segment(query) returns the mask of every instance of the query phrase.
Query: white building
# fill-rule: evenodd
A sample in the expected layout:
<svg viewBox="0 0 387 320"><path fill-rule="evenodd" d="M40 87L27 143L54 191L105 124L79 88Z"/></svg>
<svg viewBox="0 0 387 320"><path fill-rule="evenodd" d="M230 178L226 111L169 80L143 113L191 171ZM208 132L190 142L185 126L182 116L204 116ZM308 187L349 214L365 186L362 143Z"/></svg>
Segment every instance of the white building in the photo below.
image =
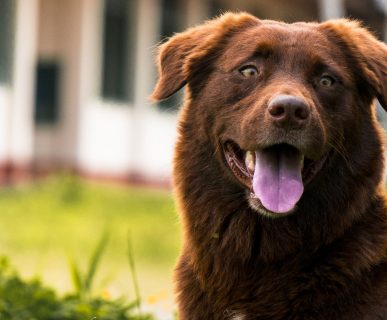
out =
<svg viewBox="0 0 387 320"><path fill-rule="evenodd" d="M156 182L165 182L169 180L177 114L177 99L158 105L151 105L147 99L155 83L154 50L156 44L165 36L219 13L218 9L247 10L263 18L279 18L289 21L323 19L345 15L350 10L359 12L360 18L368 19L382 29L385 17L382 11L383 0L270 0L243 0L239 1L223 0L45 0L0 0L0 181L11 181L32 173L63 169L73 170L85 175L131 181L136 180ZM363 17L365 2L370 15Z"/></svg>

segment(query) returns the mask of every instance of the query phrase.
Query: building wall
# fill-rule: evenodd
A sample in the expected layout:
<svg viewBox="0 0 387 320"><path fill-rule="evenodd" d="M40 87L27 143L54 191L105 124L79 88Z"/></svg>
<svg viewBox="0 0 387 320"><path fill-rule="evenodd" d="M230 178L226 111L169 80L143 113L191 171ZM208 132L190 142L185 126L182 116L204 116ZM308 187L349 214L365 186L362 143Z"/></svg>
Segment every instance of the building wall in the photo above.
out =
<svg viewBox="0 0 387 320"><path fill-rule="evenodd" d="M137 35L131 49L135 51L134 96L133 102L119 103L102 98L100 92L102 68L102 38L103 0L15 0L17 5L15 49L12 85L0 87L0 177L11 162L13 166L27 167L33 164L37 171L66 168L76 170L85 175L122 179L140 179L156 182L170 179L178 113L174 111L166 111L147 101L155 83L156 75L154 60L155 45L160 41L161 23L161 0L139 0L135 10ZM55 61L60 64L62 72L60 83L60 109L58 121L52 124L35 125L33 114L36 65L38 61ZM209 1L184 0L182 4L184 27L193 26L210 16L212 8ZM317 0L321 19L343 15L343 0ZM275 0L267 10L275 10L279 0ZM312 19L315 11L312 5L309 15ZM228 0L218 1L227 7ZM265 5L261 1L256 4Z"/></svg>
<svg viewBox="0 0 387 320"><path fill-rule="evenodd" d="M35 167L40 170L56 167L72 167L76 158L78 132L79 104L79 81L80 77L79 73L80 55L80 33L81 23L82 1L74 0L59 1L57 0L40 0L39 11L40 13L38 39L38 60L41 62L54 62L58 63L60 67L59 96L60 101L58 122L53 124L35 125L34 146L35 153L34 157Z"/></svg>
<svg viewBox="0 0 387 320"><path fill-rule="evenodd" d="M30 163L33 155L33 124L31 120L33 112L33 104L34 72L36 57L36 42L38 14L37 6L38 0L32 0L28 1L18 0L16 10L16 21L21 21L24 23L18 23L16 28L15 39L14 68L12 106L12 115L10 121L11 125L10 132L10 143L9 148L11 161L21 164L25 164Z"/></svg>
<svg viewBox="0 0 387 320"><path fill-rule="evenodd" d="M84 101L81 105L81 114L79 154L78 162L80 170L88 174L117 177L124 176L131 178L155 181L165 181L169 179L171 172L171 162L173 155L173 147L176 137L176 131L177 113L161 111L156 105L152 105L148 99L155 83L154 51L155 44L159 42L160 10L160 2L156 0L144 0L138 1L137 14L137 30L140 30L136 40L136 66L142 66L135 71L135 94L134 102L130 104L116 103L102 99L98 92L101 70L101 59L99 55L84 61L85 79ZM97 31L100 27L101 7L97 8L90 3L90 8L85 11L89 17L87 28L83 37L86 43L83 55L91 57L93 52L101 52L101 38L94 35L102 33ZM197 19L194 15L189 16L193 25L202 19L202 11L196 10Z"/></svg>
<svg viewBox="0 0 387 320"><path fill-rule="evenodd" d="M33 155L33 124L32 120L33 106L34 70L36 58L36 44L38 13L37 0L24 1L18 0L15 3L15 16L14 49L12 65L12 81L7 85L0 87L0 182L8 180L7 173L12 167L17 169L13 169L15 178L20 174L29 171L32 163Z"/></svg>
<svg viewBox="0 0 387 320"><path fill-rule="evenodd" d="M9 155L10 133L10 120L11 98L12 92L11 88L7 87L0 87L0 171L3 170L9 160Z"/></svg>
<svg viewBox="0 0 387 320"><path fill-rule="evenodd" d="M176 113L163 113L155 106L150 104L147 99L153 87L155 71L153 65L153 47L159 38L158 1L154 0L139 1L138 12L138 29L142 31L136 42L136 65L143 66L141 72L136 72L135 84L135 101L131 103L117 103L102 99L99 91L101 76L101 38L102 1L76 1L41 0L40 7L41 17L39 27L39 39L38 52L39 60L48 61L59 61L64 72L61 81L61 110L58 123L51 125L37 125L35 132L35 165L40 170L52 167L71 167L89 175L110 177L114 178L121 177L142 176L148 179L166 179L170 174L170 165L175 134Z"/></svg>

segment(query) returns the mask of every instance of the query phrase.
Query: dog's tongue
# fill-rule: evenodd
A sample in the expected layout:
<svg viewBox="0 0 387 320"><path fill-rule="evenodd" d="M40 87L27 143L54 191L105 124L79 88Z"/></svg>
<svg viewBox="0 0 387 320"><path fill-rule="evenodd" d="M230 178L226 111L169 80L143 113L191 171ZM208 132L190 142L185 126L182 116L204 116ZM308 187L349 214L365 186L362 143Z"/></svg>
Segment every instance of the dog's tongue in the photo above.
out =
<svg viewBox="0 0 387 320"><path fill-rule="evenodd" d="M256 160L253 181L253 190L255 194L259 199L265 208L275 213L284 213L293 209L301 197L304 189L302 181L302 154L294 148L284 146L280 148L272 148L264 150L256 151Z"/></svg>

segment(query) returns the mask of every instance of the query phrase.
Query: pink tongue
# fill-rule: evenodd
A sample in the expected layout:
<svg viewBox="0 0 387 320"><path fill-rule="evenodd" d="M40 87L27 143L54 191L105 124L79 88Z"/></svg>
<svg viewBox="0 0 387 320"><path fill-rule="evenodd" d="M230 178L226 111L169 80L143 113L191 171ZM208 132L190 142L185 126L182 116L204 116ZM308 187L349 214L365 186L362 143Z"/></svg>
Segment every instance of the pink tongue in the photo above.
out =
<svg viewBox="0 0 387 320"><path fill-rule="evenodd" d="M293 209L301 197L304 189L302 181L302 154L297 150L291 147L284 146L280 148L271 148L267 150L256 151L256 159L255 170L253 180L253 190L255 194L259 199L264 207L269 210L276 213L284 213Z"/></svg>

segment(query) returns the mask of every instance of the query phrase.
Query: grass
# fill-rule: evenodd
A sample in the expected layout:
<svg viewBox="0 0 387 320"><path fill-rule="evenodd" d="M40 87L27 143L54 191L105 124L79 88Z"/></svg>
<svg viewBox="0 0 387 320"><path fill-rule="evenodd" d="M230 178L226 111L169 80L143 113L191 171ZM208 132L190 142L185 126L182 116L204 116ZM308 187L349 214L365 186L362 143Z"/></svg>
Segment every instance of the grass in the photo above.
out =
<svg viewBox="0 0 387 320"><path fill-rule="evenodd" d="M102 295L111 296L127 295L129 299L135 298L128 260L128 232L130 232L132 250L139 279L139 285L146 302L148 298L153 303L159 299L171 300L171 273L180 245L180 236L177 216L175 212L172 198L169 192L93 184L71 176L64 175L46 180L39 183L21 187L0 189L0 255L7 255L24 276L40 276L44 282L54 286L61 292L72 290L69 268L69 257L80 264L79 268L87 268L88 260L101 236L105 233L109 235L95 282L95 292Z"/></svg>

